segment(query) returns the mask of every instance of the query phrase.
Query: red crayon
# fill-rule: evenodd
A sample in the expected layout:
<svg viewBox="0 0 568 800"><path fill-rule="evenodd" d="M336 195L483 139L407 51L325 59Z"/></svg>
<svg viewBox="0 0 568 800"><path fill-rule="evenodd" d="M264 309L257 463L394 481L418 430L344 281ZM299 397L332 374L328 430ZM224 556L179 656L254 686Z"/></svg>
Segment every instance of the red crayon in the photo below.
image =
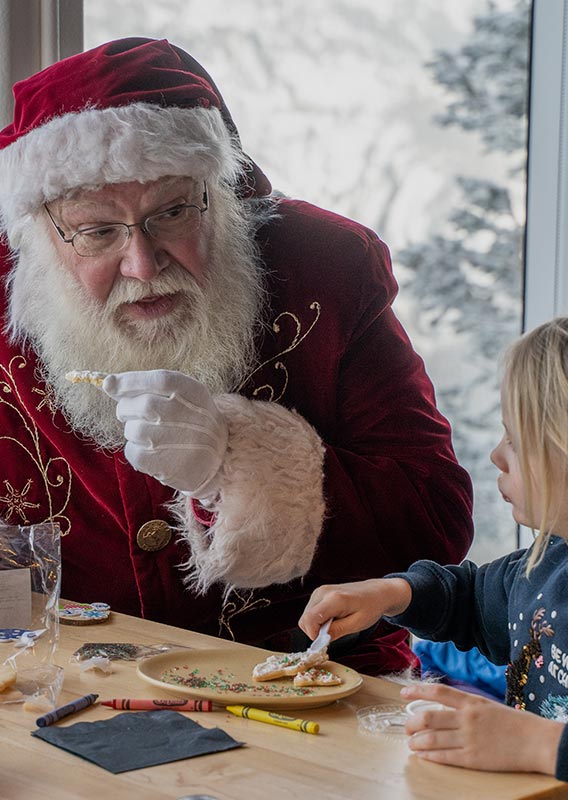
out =
<svg viewBox="0 0 568 800"><path fill-rule="evenodd" d="M147 710L170 709L179 711L204 712L213 710L213 705L211 700L186 700L174 698L172 699L158 699L154 700L142 699L129 699L125 698L119 699L114 699L103 701L100 704L114 709L129 710Z"/></svg>

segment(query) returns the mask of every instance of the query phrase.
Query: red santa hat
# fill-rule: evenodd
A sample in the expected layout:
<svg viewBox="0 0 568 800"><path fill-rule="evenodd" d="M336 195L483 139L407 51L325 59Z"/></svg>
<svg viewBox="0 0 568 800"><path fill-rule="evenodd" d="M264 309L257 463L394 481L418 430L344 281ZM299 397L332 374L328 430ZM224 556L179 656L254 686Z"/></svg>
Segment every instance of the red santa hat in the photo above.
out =
<svg viewBox="0 0 568 800"><path fill-rule="evenodd" d="M14 85L14 122L0 132L0 223L9 234L17 223L42 205L77 188L95 188L107 183L146 182L168 175L227 180L244 197L268 195L271 189L270 184L258 166L243 153L236 127L215 84L205 70L188 54L164 40L129 38L111 42L65 59Z"/></svg>

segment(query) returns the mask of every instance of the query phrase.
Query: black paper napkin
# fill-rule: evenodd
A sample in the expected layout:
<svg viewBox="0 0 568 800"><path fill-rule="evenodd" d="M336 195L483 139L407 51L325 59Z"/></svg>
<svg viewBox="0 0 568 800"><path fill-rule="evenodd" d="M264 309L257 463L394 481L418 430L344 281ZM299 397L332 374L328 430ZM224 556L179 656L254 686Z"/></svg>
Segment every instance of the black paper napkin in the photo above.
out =
<svg viewBox="0 0 568 800"><path fill-rule="evenodd" d="M33 731L32 735L92 762L115 774L127 771L240 747L244 744L235 740L219 728L207 729L178 711L167 710L155 710L140 712L126 712L104 721L84 722L64 727L50 726Z"/></svg>

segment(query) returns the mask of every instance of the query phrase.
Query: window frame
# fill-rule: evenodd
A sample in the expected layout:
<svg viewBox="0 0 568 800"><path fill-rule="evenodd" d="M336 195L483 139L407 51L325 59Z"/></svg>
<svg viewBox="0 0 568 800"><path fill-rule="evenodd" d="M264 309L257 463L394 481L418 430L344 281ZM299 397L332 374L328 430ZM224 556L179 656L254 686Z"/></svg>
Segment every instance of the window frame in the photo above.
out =
<svg viewBox="0 0 568 800"><path fill-rule="evenodd" d="M13 104L12 87L15 82L46 67L55 61L81 51L83 47L83 0L0 0L0 129L9 124L12 118Z"/></svg>
<svg viewBox="0 0 568 800"><path fill-rule="evenodd" d="M529 330L556 316L568 314L568 0L533 0L530 82L524 280L523 315L523 330ZM533 540L532 531L520 526L516 542L519 547L529 546Z"/></svg>
<svg viewBox="0 0 568 800"><path fill-rule="evenodd" d="M551 318L568 312L568 7L568 0L533 0L533 13L530 86L525 270L523 329L529 330Z"/></svg>

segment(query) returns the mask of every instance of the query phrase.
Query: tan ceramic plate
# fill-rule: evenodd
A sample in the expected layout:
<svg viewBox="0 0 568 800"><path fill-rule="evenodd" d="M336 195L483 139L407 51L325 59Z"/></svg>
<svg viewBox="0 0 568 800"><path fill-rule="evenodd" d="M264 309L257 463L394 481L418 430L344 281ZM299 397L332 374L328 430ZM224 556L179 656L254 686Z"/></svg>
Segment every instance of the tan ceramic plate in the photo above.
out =
<svg viewBox="0 0 568 800"><path fill-rule="evenodd" d="M137 672L142 679L179 696L187 695L199 699L209 699L216 703L224 705L238 704L251 705L269 709L290 708L311 708L326 705L352 694L360 688L363 679L357 672L334 662L328 662L323 666L342 678L343 683L335 686L294 688L290 677L261 683L252 680L253 667L274 653L260 649L248 650L216 648L212 649L173 651L148 658L138 663Z"/></svg>

